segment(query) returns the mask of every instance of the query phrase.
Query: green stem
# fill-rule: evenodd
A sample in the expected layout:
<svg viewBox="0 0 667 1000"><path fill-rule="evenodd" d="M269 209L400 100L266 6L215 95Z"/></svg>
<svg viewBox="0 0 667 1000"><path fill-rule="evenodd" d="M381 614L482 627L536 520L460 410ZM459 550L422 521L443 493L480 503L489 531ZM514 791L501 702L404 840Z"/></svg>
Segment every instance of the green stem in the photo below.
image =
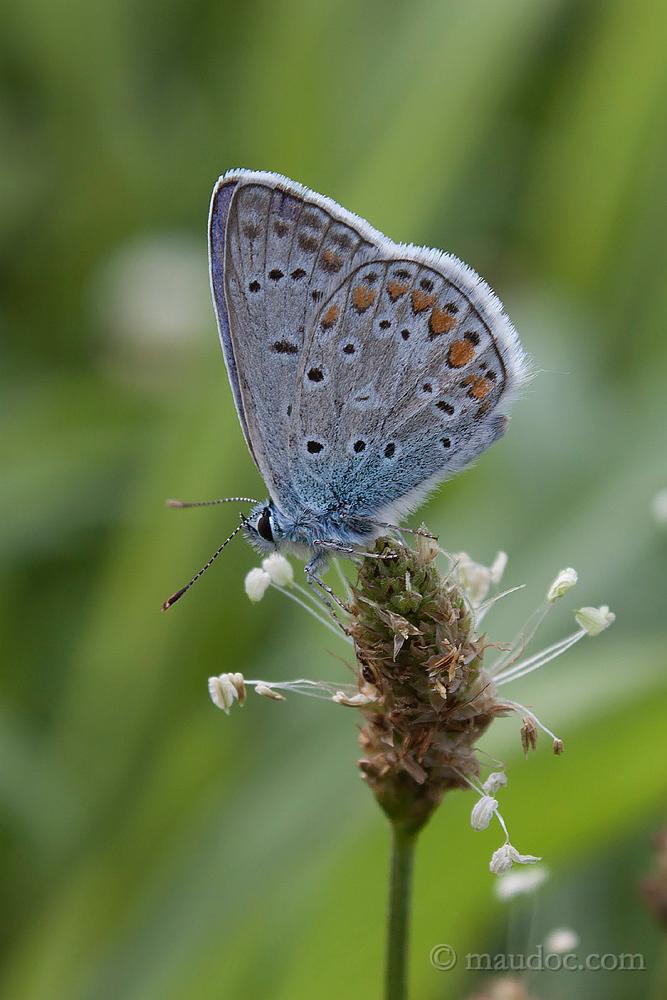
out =
<svg viewBox="0 0 667 1000"><path fill-rule="evenodd" d="M417 831L407 831L396 823L392 823L392 835L386 958L385 977L385 1000L407 1000L407 969L409 934L409 923L414 853Z"/></svg>

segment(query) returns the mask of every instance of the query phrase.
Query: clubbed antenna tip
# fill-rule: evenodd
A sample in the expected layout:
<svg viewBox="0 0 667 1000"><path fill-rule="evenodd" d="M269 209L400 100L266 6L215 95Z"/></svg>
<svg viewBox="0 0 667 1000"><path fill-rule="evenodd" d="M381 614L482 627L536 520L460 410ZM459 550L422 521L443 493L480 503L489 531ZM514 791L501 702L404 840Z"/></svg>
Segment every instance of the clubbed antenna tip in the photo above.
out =
<svg viewBox="0 0 667 1000"><path fill-rule="evenodd" d="M170 609L183 595L189 587L187 586L181 588L177 591L165 601L163 603L161 606L161 611L166 611Z"/></svg>

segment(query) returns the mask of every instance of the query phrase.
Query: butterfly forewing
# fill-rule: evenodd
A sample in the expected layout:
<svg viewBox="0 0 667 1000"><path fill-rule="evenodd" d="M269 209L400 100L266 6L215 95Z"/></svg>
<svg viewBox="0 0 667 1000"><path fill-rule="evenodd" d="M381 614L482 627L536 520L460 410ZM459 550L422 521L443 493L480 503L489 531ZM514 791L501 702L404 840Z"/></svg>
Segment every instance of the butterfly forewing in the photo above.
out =
<svg viewBox="0 0 667 1000"><path fill-rule="evenodd" d="M300 188L276 176L236 172L217 185L212 202L210 238L212 283L223 345L240 418L254 457L273 497L288 511L296 506L291 474L296 413L294 407L306 335L322 306L342 280L366 258L377 253L377 248L346 222L347 214L324 199L310 200Z"/></svg>

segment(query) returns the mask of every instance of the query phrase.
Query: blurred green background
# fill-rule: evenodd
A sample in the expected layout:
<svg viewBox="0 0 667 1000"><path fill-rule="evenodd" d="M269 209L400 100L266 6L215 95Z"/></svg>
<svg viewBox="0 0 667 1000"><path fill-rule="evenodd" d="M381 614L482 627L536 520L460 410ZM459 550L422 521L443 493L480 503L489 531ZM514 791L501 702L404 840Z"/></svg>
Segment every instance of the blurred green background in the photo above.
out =
<svg viewBox="0 0 667 1000"><path fill-rule="evenodd" d="M557 925L576 928L583 953L643 952L646 973L543 974L529 981L537 997L663 997L665 936L644 909L636 885L652 868L652 834L667 817L666 529L652 515L652 499L665 486L667 247L667 8L658 0L466 0L215 3L10 0L3 13L0 114L0 215L2 366L1 610L3 670L0 735L3 997L57 1000L360 997L379 996L387 851L385 824L356 773L356 714L297 696L280 705L256 698L226 719L207 699L206 678L227 669L272 680L300 676L345 680L345 647L274 592L252 606L243 593L243 575L258 560L240 540L169 616L159 604L198 567L236 522L235 508L183 513L163 509L167 496L264 495L234 414L207 289L205 226L210 189L219 173L233 165L281 171L340 201L394 238L443 247L471 262L500 292L539 374L516 407L507 438L438 494L422 514L447 547L489 562L499 547L510 552L507 584L529 584L486 619L493 639L510 639L560 567L573 564L581 576L572 605L609 603L619 616L614 628L528 679L516 693L566 740L567 753L557 760L546 745L524 762L515 720L498 724L485 743L511 769L502 807L518 849L544 856L554 876L534 902L530 947ZM428 951L446 941L460 952L502 950L515 917L493 895L487 859L500 842L497 829L475 834L468 825L472 796L451 795L424 833L418 856L411 978L414 998L465 998L480 986L473 973L434 971ZM549 642L571 630L570 608L558 606L541 638Z"/></svg>

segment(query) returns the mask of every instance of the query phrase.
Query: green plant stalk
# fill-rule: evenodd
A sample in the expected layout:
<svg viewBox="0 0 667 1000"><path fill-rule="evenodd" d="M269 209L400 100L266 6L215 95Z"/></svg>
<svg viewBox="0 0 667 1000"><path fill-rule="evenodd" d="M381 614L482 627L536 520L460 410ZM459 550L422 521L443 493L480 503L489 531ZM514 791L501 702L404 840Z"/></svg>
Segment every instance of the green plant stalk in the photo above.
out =
<svg viewBox="0 0 667 1000"><path fill-rule="evenodd" d="M391 822L392 835L390 869L385 976L385 1000L407 1000L407 971L408 967L410 916L413 865L415 848L418 831L407 829L398 822Z"/></svg>

